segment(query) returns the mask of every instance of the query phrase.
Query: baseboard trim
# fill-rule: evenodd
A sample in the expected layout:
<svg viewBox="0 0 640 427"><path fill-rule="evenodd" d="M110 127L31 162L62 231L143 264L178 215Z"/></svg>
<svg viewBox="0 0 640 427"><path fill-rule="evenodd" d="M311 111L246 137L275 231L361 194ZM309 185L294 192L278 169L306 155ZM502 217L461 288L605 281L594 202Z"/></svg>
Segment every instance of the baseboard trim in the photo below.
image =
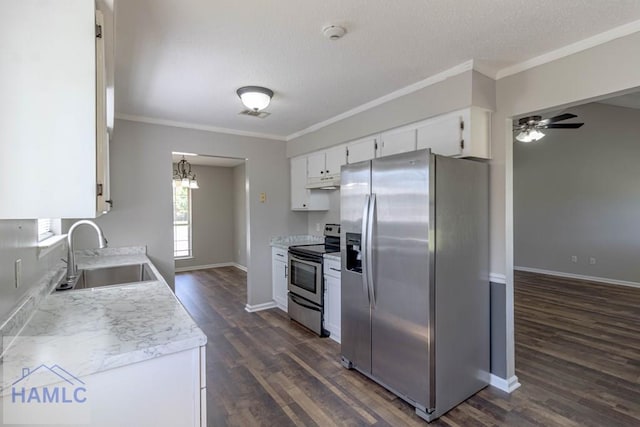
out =
<svg viewBox="0 0 640 427"><path fill-rule="evenodd" d="M251 313L269 309L278 307L277 306L277 305L274 301L270 301L270 302L259 304L254 305L246 304L245 309L246 311Z"/></svg>
<svg viewBox="0 0 640 427"><path fill-rule="evenodd" d="M597 282L598 283L615 285L631 287L640 288L640 283L636 282L618 280L599 277L590 276L567 273L526 267L517 266L513 269L517 271L529 272L548 275L567 278Z"/></svg>
<svg viewBox="0 0 640 427"><path fill-rule="evenodd" d="M232 263L234 267L241 270L245 272L249 272L248 271L247 267L237 263Z"/></svg>
<svg viewBox="0 0 640 427"><path fill-rule="evenodd" d="M224 263L220 263L203 265L175 268L174 272L181 272L194 271L208 269L226 267L234 267L246 272L247 268L239 264L232 262L228 262Z"/></svg>
<svg viewBox="0 0 640 427"><path fill-rule="evenodd" d="M503 274L495 273L491 273L490 272L489 277L490 282L495 283L502 284L506 284L506 276Z"/></svg>
<svg viewBox="0 0 640 427"><path fill-rule="evenodd" d="M490 385L508 393L511 393L520 387L521 385L518 380L517 376L513 376L507 379L502 378L492 374L490 376Z"/></svg>

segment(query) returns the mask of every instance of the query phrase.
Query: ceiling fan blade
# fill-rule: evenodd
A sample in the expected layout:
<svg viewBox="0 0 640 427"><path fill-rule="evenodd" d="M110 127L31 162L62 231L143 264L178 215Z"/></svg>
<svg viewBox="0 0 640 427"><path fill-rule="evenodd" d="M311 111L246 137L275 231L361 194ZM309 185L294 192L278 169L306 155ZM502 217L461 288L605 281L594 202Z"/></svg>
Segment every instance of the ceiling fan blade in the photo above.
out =
<svg viewBox="0 0 640 427"><path fill-rule="evenodd" d="M570 113L566 113L564 114L563 114L546 119L540 121L539 124L544 125L551 124L549 123L554 123L565 120L577 117L578 116Z"/></svg>
<svg viewBox="0 0 640 427"><path fill-rule="evenodd" d="M585 124L583 123L568 123L564 124L550 124L543 126L541 126L541 128L548 129L574 129L579 128Z"/></svg>

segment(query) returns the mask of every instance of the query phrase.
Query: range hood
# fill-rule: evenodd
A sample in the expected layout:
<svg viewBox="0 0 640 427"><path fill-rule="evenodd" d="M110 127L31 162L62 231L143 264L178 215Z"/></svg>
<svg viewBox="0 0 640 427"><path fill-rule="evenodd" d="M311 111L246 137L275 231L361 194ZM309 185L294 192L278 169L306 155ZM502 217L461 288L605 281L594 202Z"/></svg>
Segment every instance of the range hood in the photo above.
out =
<svg viewBox="0 0 640 427"><path fill-rule="evenodd" d="M314 179L311 178L307 180L306 188L309 189L332 190L338 189L340 186L340 175L331 176Z"/></svg>

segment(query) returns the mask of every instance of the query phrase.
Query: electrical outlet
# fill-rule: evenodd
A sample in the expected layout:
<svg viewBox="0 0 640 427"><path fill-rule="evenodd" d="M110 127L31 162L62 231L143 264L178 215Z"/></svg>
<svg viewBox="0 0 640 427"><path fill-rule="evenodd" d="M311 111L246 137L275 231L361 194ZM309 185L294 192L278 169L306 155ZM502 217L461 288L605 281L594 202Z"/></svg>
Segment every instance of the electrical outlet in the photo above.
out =
<svg viewBox="0 0 640 427"><path fill-rule="evenodd" d="M578 257L574 255L575 256L571 256L571 260L573 263L577 263L578 261Z"/></svg>
<svg viewBox="0 0 640 427"><path fill-rule="evenodd" d="M262 192L259 197L261 203L265 203L266 201L266 193Z"/></svg>
<svg viewBox="0 0 640 427"><path fill-rule="evenodd" d="M320 223L316 223L316 232L320 232L321 231L321 227Z"/></svg>
<svg viewBox="0 0 640 427"><path fill-rule="evenodd" d="M595 265L596 263L596 258L594 257L590 257L589 260L589 264L591 265Z"/></svg>
<svg viewBox="0 0 640 427"><path fill-rule="evenodd" d="M14 273L15 281L15 287L18 288L20 287L22 279L22 264L21 259L19 259L15 261L15 271L14 269L15 275Z"/></svg>

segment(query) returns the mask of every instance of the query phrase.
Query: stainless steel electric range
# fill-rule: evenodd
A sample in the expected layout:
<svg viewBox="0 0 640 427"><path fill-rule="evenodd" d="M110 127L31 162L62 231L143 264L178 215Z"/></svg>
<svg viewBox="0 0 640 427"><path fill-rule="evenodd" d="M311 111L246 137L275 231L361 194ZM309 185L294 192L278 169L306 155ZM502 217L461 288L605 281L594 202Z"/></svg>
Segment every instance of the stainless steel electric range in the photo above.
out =
<svg viewBox="0 0 640 427"><path fill-rule="evenodd" d="M323 337L330 336L323 326L324 308L323 254L328 253L340 253L340 224L327 224L324 230L325 244L290 246L288 253L288 264L289 268L288 283L288 313L290 318L305 326Z"/></svg>

